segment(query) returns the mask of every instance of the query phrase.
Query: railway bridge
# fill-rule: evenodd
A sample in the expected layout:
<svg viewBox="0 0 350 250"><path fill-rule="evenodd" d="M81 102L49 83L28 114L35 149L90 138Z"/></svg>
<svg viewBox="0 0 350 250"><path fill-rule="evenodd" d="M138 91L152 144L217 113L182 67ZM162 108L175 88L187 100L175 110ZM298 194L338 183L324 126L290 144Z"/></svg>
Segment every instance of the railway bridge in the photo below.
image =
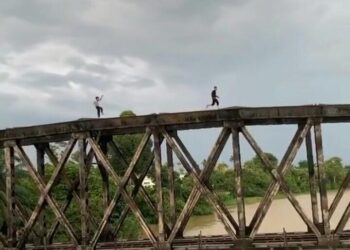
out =
<svg viewBox="0 0 350 250"><path fill-rule="evenodd" d="M5 155L6 175L0 182L0 188L6 196L7 207L6 230L0 236L3 248L8 249L287 249L350 249L350 231L344 230L350 216L350 197L344 194L350 183L350 172L344 179L333 201L328 201L321 126L325 123L350 123L350 105L307 105L305 106L271 107L236 107L224 109L190 112L154 114L142 116L99 119L84 119L68 122L28 127L11 128L0 131L0 146L4 149ZM242 171L240 146L241 140L246 140L271 175L271 183L249 223L246 219L244 181ZM264 234L259 233L259 228L264 220L274 198L279 192L283 193L305 224L305 231ZM285 124L294 125L295 132L283 157L277 167L273 167L271 162L250 132L252 126L280 126ZM233 159L235 194L237 205L237 216L233 216L220 199L215 189L208 181L226 144L231 146ZM224 226L227 234L219 236L199 235L195 237L184 237L183 232L196 205L201 197L207 200ZM311 207L311 211L304 211L287 184L285 178L296 155L304 142L305 144L308 166ZM218 128L220 131L202 169L194 159L190 149L186 147L178 134L179 131L203 129L201 128ZM174 156L179 160L194 184L192 191L181 211L176 210L176 197L174 178ZM19 166L31 177L38 190L38 198L35 206L31 209L26 208L17 192L23 184L17 181L16 173ZM88 180L92 167L99 170L102 189L101 197L103 212L99 217L93 216L89 200L91 189ZM139 145L129 163L113 137L133 134L142 134ZM118 236L121 227L130 213L134 216L144 232L144 239L130 240ZM156 228L147 222L135 197L140 197L156 217ZM136 173L135 169L145 148L152 144L152 159L142 166L141 174ZM72 179L66 170L72 152L78 152L77 175ZM155 196L151 197L148 190L142 186L142 181L151 171L155 179ZM330 226L330 221L340 202L345 200L347 206L341 217L334 227ZM68 215L72 199L77 203L79 214L79 221L70 221ZM162 178L164 165L166 165L169 185L168 198L164 199ZM64 201L53 195L53 189L58 185L64 186L67 195ZM60 156L54 153L52 145L58 142L66 142ZM45 167L49 160L54 167L53 173L46 179ZM120 161L116 167L108 156L113 153L119 156ZM54 238L60 230L65 232L66 237ZM115 170L122 165L126 169L121 175ZM50 216L54 218L51 225L46 225Z"/></svg>

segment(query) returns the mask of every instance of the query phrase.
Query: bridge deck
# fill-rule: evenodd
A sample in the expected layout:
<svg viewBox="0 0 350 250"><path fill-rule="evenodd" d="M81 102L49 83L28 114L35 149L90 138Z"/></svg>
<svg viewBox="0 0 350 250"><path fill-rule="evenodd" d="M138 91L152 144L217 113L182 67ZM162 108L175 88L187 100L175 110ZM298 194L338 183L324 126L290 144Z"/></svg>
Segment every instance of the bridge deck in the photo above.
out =
<svg viewBox="0 0 350 250"><path fill-rule="evenodd" d="M72 133L99 131L104 135L135 133L143 132L147 126L164 126L168 129L184 130L191 129L221 127L224 122L241 122L246 125L262 125L285 124L296 124L308 118L321 118L323 123L350 122L350 105L307 105L305 106L260 107L235 107L216 110L210 110L190 112L153 114L133 117L122 117L99 119L82 119L74 121L43 125L26 127L22 127L0 130L0 146L4 141L13 140L20 140L19 144L23 145L51 141L62 141L70 138Z"/></svg>

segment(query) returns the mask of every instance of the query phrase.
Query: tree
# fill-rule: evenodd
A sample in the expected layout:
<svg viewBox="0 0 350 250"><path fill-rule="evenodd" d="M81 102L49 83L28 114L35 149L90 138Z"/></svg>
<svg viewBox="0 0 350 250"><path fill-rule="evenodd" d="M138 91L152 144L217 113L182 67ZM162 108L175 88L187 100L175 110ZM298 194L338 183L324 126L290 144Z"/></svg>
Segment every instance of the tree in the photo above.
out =
<svg viewBox="0 0 350 250"><path fill-rule="evenodd" d="M298 167L301 168L308 168L308 161L307 160L303 160L298 162Z"/></svg>
<svg viewBox="0 0 350 250"><path fill-rule="evenodd" d="M344 168L342 163L342 159L338 157L333 157L325 161L326 175L328 182L328 186L330 189L334 189L338 187L342 181L345 175L345 173Z"/></svg>
<svg viewBox="0 0 350 250"><path fill-rule="evenodd" d="M245 187L245 192L247 196L259 196L263 195L269 184L271 180L271 177L266 168L258 156L255 156L254 158L244 163L243 168L243 180ZM278 162L277 158L273 154L269 153L265 153L271 163L273 167L276 167Z"/></svg>
<svg viewBox="0 0 350 250"><path fill-rule="evenodd" d="M135 134L133 135L120 135L112 137L114 141L119 147L122 152L125 159L129 164L138 146L142 139L143 134ZM149 163L152 156L152 150L151 152L152 144L151 139L146 146L135 169L136 173L142 172L141 170L145 168L147 163ZM123 175L126 170L125 166L121 165L121 159L116 155L112 153L111 156L111 162L116 171L119 175ZM132 111L128 110L121 113L119 117L124 117L137 116Z"/></svg>

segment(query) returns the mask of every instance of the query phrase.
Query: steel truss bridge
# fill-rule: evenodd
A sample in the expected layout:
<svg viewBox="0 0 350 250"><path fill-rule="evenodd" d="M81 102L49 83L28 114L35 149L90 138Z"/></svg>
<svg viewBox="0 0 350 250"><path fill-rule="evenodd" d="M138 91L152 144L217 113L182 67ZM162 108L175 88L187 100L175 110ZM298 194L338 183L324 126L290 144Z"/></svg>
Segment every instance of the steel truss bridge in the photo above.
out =
<svg viewBox="0 0 350 250"><path fill-rule="evenodd" d="M7 207L7 231L0 239L5 249L286 249L324 249L337 248L350 249L350 231L343 230L350 217L350 197L344 195L350 181L350 174L348 172L332 203L327 199L326 180L321 127L323 123L350 123L350 105L309 105L303 106L246 108L240 107L206 111L156 114L141 116L100 119L85 119L69 122L37 126L0 130L0 146L4 148L6 167L6 180L0 180L0 188L6 193ZM240 154L240 141L244 137L268 170L272 178L271 182L250 223L246 223L244 196L244 184ZM305 224L305 232L265 234L257 233L274 198L279 191L284 193L295 210ZM232 146L233 163L235 171L235 185L238 219L235 220L208 181L224 147L229 141ZM283 157L277 168L273 167L271 162L249 131L250 127L260 125L271 126L284 124L295 125L295 132ZM183 232L200 197L204 197L213 207L218 217L227 231L227 235L213 236L183 237ZM285 178L298 151L304 142L306 146L312 213L310 218L302 208L286 183ZM200 168L178 135L177 131L202 129L200 128L220 128L221 130L203 168ZM16 181L16 161L21 162L39 190L39 198L33 211L28 211L16 196L16 188L22 184ZM194 186L183 209L179 214L175 210L176 196L174 186L174 154L177 157L193 181ZM101 219L94 218L89 207L89 186L87 180L94 159L97 163L101 178L104 213ZM129 213L133 214L141 226L147 239L135 241L118 238L118 233ZM128 134L144 134L131 161L127 162L119 146L113 141L111 137ZM152 231L134 198L138 195L141 196L157 217L157 229ZM68 159L77 146L79 154L79 174L75 180L70 179L65 171ZM153 167L155 171L156 189L157 201L152 200L141 183ZM142 175L135 173L135 167L148 143L152 143L152 160L142 168ZM167 166L170 190L169 205L165 207L164 202L161 167L164 162ZM66 213L72 200L76 200L80 213L80 225L73 225L67 218ZM53 188L59 184L64 184L68 191L65 203L58 202L52 194ZM108 156L112 152L119 156L126 170L122 177L118 175ZM343 198L347 206L336 226L332 228L329 221ZM55 155L50 144L63 141L69 141L60 158ZM59 226L64 229L69 237L65 242L53 242ZM46 159L54 165L54 170L49 180L44 180ZM45 225L45 214L50 210L56 218L52 225ZM25 146L35 146L37 162L33 162ZM118 207L118 222L111 223L111 216ZM162 147L167 151L163 154L166 161L162 161ZM117 206L121 201L126 205L121 208ZM24 226L18 229L19 222ZM115 186L112 193L111 185ZM113 238L108 239L107 234Z"/></svg>

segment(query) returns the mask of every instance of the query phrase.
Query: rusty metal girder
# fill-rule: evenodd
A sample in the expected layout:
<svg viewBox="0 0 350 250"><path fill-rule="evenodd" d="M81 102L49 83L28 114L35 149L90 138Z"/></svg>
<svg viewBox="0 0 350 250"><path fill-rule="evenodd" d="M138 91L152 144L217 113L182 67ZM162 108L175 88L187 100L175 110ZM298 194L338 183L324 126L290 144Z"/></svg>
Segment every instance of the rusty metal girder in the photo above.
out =
<svg viewBox="0 0 350 250"><path fill-rule="evenodd" d="M350 105L310 105L308 106L252 108L239 107L218 110L100 119L89 119L48 125L0 130L0 147L5 146L7 175L0 185L2 189L6 189L8 221L8 234L1 237L0 242L14 249L74 249L78 248L106 249L110 248L155 249L192 249L198 246L208 249L238 249L246 247L253 249L275 249L300 246L304 248L343 247L350 249L350 232L343 229L350 218L350 202L334 229L330 228L329 221L342 198L350 182L350 172L345 178L332 204L328 207L323 151L321 124L328 122L350 122ZM265 196L248 227L245 216L243 171L240 156L240 135L244 136L272 175L272 180ZM247 130L247 125L269 125L272 124L296 124L298 128L278 168L274 169L261 148ZM279 191L283 191L310 231L303 233L259 234L258 229L264 219L274 197ZM208 181L230 136L232 138L233 165L237 176L231 181L235 183L238 208L238 219L237 223ZM30 217L25 220L24 236L16 238L16 222L21 218L16 218L20 204L16 201L14 152L21 159L40 191L38 202ZM304 140L305 140L309 169L310 193L312 200L312 217L308 218L286 184L284 177ZM226 229L228 236L209 237L204 235L199 237L180 238L198 201L201 196L209 201ZM208 157L204 169L200 168L177 134L178 130L205 128L220 127L222 130ZM93 156L96 160L102 177L104 216L97 221L89 210L88 178ZM182 211L176 211L176 198L174 184L174 155L181 162L194 182L194 187ZM132 241L107 243L105 238L107 231L113 236L118 232L130 210L135 217L148 237L148 241ZM111 140L111 135L137 133L141 131L144 135L131 161L126 161L121 150ZM45 224L45 214L50 208L56 217L49 233L44 233L37 237L48 237L49 246L30 246L26 239L29 234L37 235L34 229L34 223ZM79 175L73 182L64 174L64 167L77 141L79 146ZM135 200L138 192L155 214L158 224L157 233L152 231ZM65 214L73 196L79 204L81 221L79 235L73 228ZM168 212L164 204L162 174L162 140L164 144L170 187ZM141 184L151 167L155 168L156 190L156 203L155 205ZM69 191L66 202L60 205L52 196L51 191L58 180L63 180ZM135 167L149 141L153 142L152 159L144 167L141 176L136 175ZM107 144L121 159L123 164L127 169L123 176L118 176L107 156ZM37 164L41 167L36 169L23 149L23 145L43 145ZM70 140L69 144L60 160L56 159L53 153L45 143ZM51 244L59 223L65 228L72 241L59 244ZM44 152L51 160L55 169L48 183L43 182ZM120 201L125 204L117 223L110 225L110 218ZM114 195L110 198L109 179L117 188ZM106 135L109 139L101 143L93 135L100 137ZM321 205L317 204L317 193L316 189L320 189ZM314 129L314 142L309 132ZM314 144L316 160L315 165L313 149ZM317 215L321 211L322 219ZM127 187L132 187L129 193ZM314 174L317 168L318 175Z"/></svg>

